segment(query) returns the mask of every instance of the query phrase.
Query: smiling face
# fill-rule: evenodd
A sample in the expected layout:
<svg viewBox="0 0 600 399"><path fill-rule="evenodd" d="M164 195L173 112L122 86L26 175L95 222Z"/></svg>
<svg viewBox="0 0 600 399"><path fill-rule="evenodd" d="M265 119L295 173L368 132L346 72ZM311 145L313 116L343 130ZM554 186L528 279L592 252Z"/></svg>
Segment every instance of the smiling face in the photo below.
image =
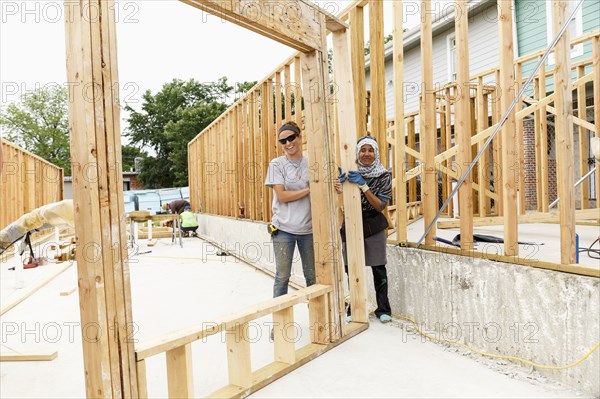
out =
<svg viewBox="0 0 600 399"><path fill-rule="evenodd" d="M299 134L293 131L289 130L285 130L279 133L278 139L283 149L288 156L292 158L296 157L301 156L301 142ZM282 139L286 143L281 144Z"/></svg>
<svg viewBox="0 0 600 399"><path fill-rule="evenodd" d="M371 165L375 160L375 151L373 147L369 144L366 144L361 147L359 154L359 160L362 165L367 166Z"/></svg>

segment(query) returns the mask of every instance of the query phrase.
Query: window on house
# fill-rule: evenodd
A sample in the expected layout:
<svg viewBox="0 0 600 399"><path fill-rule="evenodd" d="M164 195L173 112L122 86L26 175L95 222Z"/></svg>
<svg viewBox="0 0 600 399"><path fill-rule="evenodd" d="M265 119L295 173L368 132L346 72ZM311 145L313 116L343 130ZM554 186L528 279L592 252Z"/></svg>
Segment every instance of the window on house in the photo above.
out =
<svg viewBox="0 0 600 399"><path fill-rule="evenodd" d="M457 76L456 71L456 43L455 34L453 33L448 35L447 39L448 59L448 77L449 81L456 81Z"/></svg>
<svg viewBox="0 0 600 399"><path fill-rule="evenodd" d="M583 20L582 7L580 7L575 15L568 28L570 40L583 34ZM553 1L546 1L546 16L547 38L547 44L549 45L553 40L555 35L553 25ZM583 44L579 44L575 46L571 46L571 56L572 58L583 55ZM567 6L565 18L569 16L578 3L577 1L566 1ZM555 57L553 52L548 58L548 64L555 64Z"/></svg>

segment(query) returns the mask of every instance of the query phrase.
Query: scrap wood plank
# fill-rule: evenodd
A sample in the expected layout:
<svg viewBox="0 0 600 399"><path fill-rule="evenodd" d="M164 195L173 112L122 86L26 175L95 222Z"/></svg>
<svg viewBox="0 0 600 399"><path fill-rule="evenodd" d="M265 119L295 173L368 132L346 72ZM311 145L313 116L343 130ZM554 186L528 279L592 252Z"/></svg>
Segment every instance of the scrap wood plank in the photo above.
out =
<svg viewBox="0 0 600 399"><path fill-rule="evenodd" d="M17 361L50 361L55 359L58 355L58 351L47 351L45 352L4 352L0 353L0 362Z"/></svg>
<svg viewBox="0 0 600 399"><path fill-rule="evenodd" d="M68 290L60 292L60 296L68 296L73 293L77 290L77 286L75 286Z"/></svg>
<svg viewBox="0 0 600 399"><path fill-rule="evenodd" d="M2 315L26 299L41 288L47 284L71 266L74 262L69 262L62 265L57 265L55 270L47 276L40 281L22 290L17 297L13 298L8 297L8 303L2 305L0 311L0 315Z"/></svg>

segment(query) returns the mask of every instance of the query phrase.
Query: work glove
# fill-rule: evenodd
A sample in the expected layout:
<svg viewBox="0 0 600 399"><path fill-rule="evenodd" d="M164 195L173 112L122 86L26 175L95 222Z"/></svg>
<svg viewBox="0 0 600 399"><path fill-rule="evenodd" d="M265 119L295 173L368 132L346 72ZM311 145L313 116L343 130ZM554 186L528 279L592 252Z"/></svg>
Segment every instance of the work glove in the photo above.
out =
<svg viewBox="0 0 600 399"><path fill-rule="evenodd" d="M358 171L349 171L348 174L348 181L349 181L360 186L364 186L366 183L365 179L362 177Z"/></svg>
<svg viewBox="0 0 600 399"><path fill-rule="evenodd" d="M341 168L342 167L338 167L339 174L338 179L341 184L347 180L347 176L346 172L343 172Z"/></svg>

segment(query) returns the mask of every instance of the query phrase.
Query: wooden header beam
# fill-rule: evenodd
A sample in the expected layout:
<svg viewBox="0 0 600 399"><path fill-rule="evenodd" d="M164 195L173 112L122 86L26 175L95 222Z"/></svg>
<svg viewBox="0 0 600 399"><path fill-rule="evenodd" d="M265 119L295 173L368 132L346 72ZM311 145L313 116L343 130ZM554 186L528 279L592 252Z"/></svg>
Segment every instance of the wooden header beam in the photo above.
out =
<svg viewBox="0 0 600 399"><path fill-rule="evenodd" d="M321 14L326 16L325 24L329 30L334 31L346 28L346 24L313 4L302 0L255 0L251 2L239 0L181 0L182 2L221 18L302 52L321 49L321 23L320 18Z"/></svg>

